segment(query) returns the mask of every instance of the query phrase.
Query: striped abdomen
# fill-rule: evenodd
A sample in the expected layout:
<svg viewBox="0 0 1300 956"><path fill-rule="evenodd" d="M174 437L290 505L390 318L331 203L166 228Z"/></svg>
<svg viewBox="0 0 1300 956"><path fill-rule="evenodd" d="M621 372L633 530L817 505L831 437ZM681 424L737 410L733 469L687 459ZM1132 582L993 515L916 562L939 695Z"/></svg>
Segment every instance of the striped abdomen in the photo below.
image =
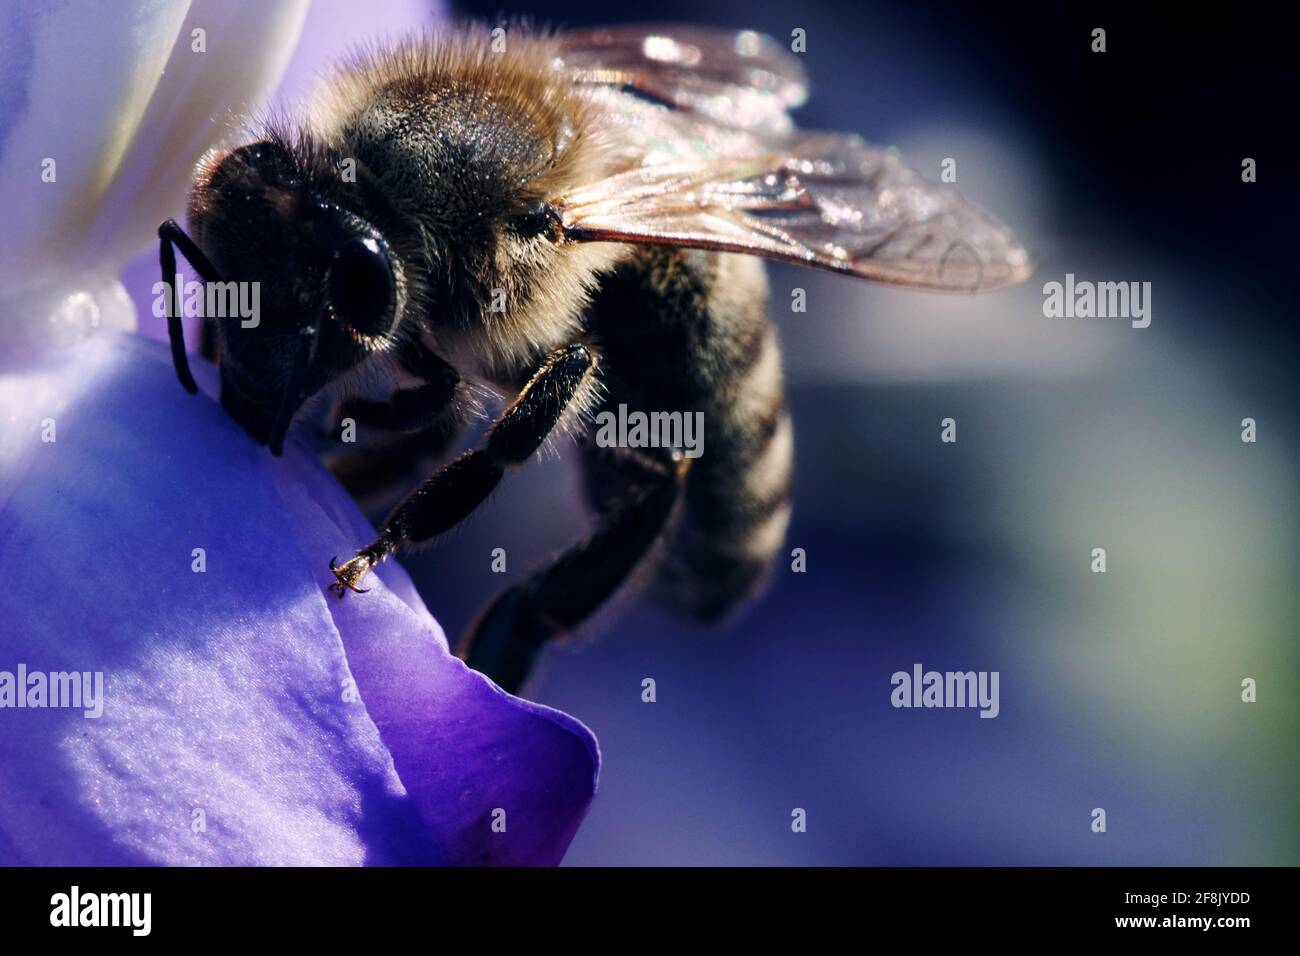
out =
<svg viewBox="0 0 1300 956"><path fill-rule="evenodd" d="M703 442L700 456L691 461L680 509L665 536L655 580L655 593L675 606L705 620L717 619L758 590L783 542L788 519L793 445L792 423L785 406L778 339L766 316L767 285L762 263L750 257L668 248L641 248L603 285L591 311L590 330L602 360L602 375L608 391L602 409L703 414ZM599 455L588 454L590 485L598 507L622 491Z"/></svg>

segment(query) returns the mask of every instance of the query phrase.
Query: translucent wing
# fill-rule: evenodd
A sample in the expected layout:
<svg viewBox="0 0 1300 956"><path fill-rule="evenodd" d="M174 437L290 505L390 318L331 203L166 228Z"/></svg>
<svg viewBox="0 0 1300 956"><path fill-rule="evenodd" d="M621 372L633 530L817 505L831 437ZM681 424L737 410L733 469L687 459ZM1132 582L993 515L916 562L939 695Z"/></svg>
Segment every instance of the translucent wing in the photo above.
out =
<svg viewBox="0 0 1300 956"><path fill-rule="evenodd" d="M842 272L881 282L947 291L982 291L1021 281L1033 271L1028 256L1007 228L945 186L929 183L890 150L870 145L856 136L794 130L785 110L802 102L807 88L797 61L768 38L699 28L669 27L599 30L561 36L561 67L572 72L576 91L601 111L603 128L616 147L615 175L552 200L568 240L662 244L746 253Z"/></svg>
<svg viewBox="0 0 1300 956"><path fill-rule="evenodd" d="M555 200L565 237L575 241L612 241L672 245L746 253L847 273L882 282L945 291L982 291L1021 281L1032 271L1028 256L1007 228L945 187L926 182L891 150L869 146L856 136L815 133L793 134L777 151L722 156L704 161L687 158L634 168Z"/></svg>
<svg viewBox="0 0 1300 956"><path fill-rule="evenodd" d="M577 83L610 86L671 107L696 114L722 126L774 134L787 133L792 127L787 111L804 103L808 87L800 61L769 37L750 31L728 31L679 25L614 27L562 34L557 38L561 60Z"/></svg>

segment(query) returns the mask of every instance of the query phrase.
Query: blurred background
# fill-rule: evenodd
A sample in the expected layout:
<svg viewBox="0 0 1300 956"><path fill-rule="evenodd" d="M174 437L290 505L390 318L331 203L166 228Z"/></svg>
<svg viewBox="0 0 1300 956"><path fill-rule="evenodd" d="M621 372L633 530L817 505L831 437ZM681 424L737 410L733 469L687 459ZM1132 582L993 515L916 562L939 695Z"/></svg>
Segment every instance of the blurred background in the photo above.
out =
<svg viewBox="0 0 1300 956"><path fill-rule="evenodd" d="M806 573L780 563L765 596L723 629L700 631L645 603L626 602L598 640L550 651L526 695L580 717L599 737L604 759L599 795L565 862L572 864L1300 864L1297 554L1295 227L1300 206L1281 141L1292 118L1286 32L1262 13L1208 21L1126 5L1001 5L664 0L653 7L542 0L524 7L459 2L452 12L487 19L522 13L555 26L674 20L758 29L783 39L802 27L813 94L796 118L803 127L845 129L898 148L930 179L953 157L959 189L1015 228L1040 263L1029 284L976 299L900 291L772 265L772 316L783 337L796 437L795 509L786 547L806 550ZM586 532L569 463L551 457L526 465L452 540L405 562L453 641L497 589ZM285 86L295 94L319 60L345 40L402 29L438 14L428 3L317 4ZM982 721L974 710L894 710L889 676L920 661L927 669L1000 671L1001 715ZM1151 282L1152 325L1136 330L1124 319L1044 318L1042 285L1071 273L1082 280ZM506 548L510 574L490 573L491 550ZM956 419L958 442L940 443L940 419ZM789 313L792 288L807 290L807 313ZM1258 183L1241 183L1244 157L1258 160ZM1089 52L1094 27L1107 30L1107 52ZM1244 417L1258 422L1258 443L1241 442ZM1090 571L1095 547L1107 549L1107 573ZM1258 702L1242 703L1242 679L1257 681ZM807 811L807 833L791 832L793 809ZM1092 810L1106 809L1106 833L1091 832ZM644 678L656 680L657 702L641 702Z"/></svg>

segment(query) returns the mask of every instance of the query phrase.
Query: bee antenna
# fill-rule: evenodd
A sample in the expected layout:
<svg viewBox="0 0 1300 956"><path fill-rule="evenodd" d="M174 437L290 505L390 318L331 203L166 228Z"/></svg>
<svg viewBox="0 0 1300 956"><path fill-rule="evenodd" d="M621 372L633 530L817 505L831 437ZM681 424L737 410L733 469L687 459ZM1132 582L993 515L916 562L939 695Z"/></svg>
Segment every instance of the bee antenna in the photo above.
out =
<svg viewBox="0 0 1300 956"><path fill-rule="evenodd" d="M294 360L294 366L284 392L268 442L268 447L274 457L282 457L284 441L300 398L306 376L314 363L324 323L323 317L315 325L304 328L301 333L303 340Z"/></svg>
<svg viewBox="0 0 1300 956"><path fill-rule="evenodd" d="M197 392L197 386L190 369L185 345L181 303L181 290L176 280L177 276L175 246L179 248L202 278L208 282L220 282L220 277L208 259L174 219L168 219L159 226L158 231L160 242L160 265L163 282L170 292L167 309L168 334L173 362L178 379L187 392L193 394Z"/></svg>
<svg viewBox="0 0 1300 956"><path fill-rule="evenodd" d="M173 364L177 376L184 389L191 394L197 393L197 386L188 363L180 304L180 290L175 288L176 268L176 257L169 226L176 226L172 219L159 226L158 234L160 241L160 268L163 283L169 292L167 307L167 324Z"/></svg>

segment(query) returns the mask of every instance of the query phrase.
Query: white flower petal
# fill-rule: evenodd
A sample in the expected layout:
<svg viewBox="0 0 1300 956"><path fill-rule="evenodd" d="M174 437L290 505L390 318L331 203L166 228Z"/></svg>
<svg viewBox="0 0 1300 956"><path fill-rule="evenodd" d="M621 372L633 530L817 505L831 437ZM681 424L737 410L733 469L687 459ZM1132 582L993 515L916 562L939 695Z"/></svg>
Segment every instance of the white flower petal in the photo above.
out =
<svg viewBox="0 0 1300 956"><path fill-rule="evenodd" d="M0 82L8 91L0 102L0 208L5 209L6 225L0 236L0 295L7 315L34 315L40 323L66 296L90 286L110 284L128 259L147 242L161 220L182 210L190 174L197 158L230 127L231 118L253 107L275 84L288 61L305 15L307 0L262 3L255 0L124 0L112 4L76 2L29 11L20 0L0 0ZM206 52L195 52L194 29L203 29ZM45 160L53 160L53 182L42 181ZM15 340L17 329L0 329L0 340Z"/></svg>

